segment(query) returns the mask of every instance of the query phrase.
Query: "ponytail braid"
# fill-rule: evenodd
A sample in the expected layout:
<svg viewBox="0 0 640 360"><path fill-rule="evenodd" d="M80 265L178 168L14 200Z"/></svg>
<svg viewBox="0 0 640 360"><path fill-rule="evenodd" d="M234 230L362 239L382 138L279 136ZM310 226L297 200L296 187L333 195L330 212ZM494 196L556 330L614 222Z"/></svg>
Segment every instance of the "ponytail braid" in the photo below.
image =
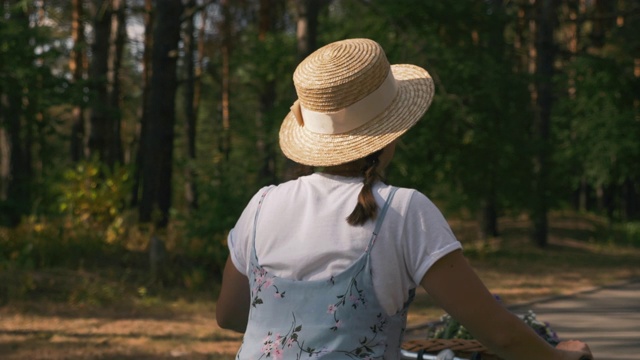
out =
<svg viewBox="0 0 640 360"><path fill-rule="evenodd" d="M378 206L372 192L372 188L376 181L384 181L383 177L377 172L377 166L379 163L379 157L382 153L383 150L379 150L365 157L365 163L362 169L362 174L364 175L363 186L358 196L358 201L353 211L346 219L349 224L353 226L360 226L365 224L368 220L377 218Z"/></svg>

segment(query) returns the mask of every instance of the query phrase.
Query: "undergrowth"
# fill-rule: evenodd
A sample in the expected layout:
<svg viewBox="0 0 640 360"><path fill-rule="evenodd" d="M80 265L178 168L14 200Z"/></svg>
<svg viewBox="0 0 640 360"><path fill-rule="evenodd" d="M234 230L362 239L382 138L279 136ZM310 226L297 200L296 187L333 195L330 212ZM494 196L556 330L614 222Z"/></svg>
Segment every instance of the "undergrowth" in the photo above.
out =
<svg viewBox="0 0 640 360"><path fill-rule="evenodd" d="M46 220L31 218L15 229L0 228L0 305L9 303L46 301L86 307L122 306L131 308L160 307L166 302L184 299L212 301L216 295L222 266L220 254L226 251L223 237L208 239L187 239L181 226L175 225L161 233L148 228L126 225L115 239L105 238L105 232L96 230L95 226L71 221L67 216ZM637 265L640 261L640 225L633 223L611 225L605 219L595 216L563 212L551 214L549 244L545 249L537 248L529 239L530 224L526 218L504 218L500 220L500 237L480 241L476 239L477 225L474 221L451 220L453 230L462 243L467 257L489 286L501 289L506 282L524 288L547 288L547 292L561 291L556 288L569 287L574 278L589 279L595 284L623 278L640 277ZM164 246L157 274L152 274L148 247L149 239L155 236L161 238ZM131 224L126 214L117 214L123 219L122 224ZM532 296L532 292L522 291L521 297Z"/></svg>

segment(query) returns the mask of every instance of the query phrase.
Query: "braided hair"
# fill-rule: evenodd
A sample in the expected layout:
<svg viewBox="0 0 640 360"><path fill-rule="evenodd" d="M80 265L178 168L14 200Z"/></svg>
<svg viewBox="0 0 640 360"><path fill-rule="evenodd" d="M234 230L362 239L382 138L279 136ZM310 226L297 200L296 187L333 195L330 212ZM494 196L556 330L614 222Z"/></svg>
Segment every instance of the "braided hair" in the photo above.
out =
<svg viewBox="0 0 640 360"><path fill-rule="evenodd" d="M379 150L369 155L364 158L365 162L361 170L362 174L364 177L363 182L364 184L358 196L358 201L353 211L346 219L349 224L353 226L360 226L365 224L368 220L376 218L378 211L378 206L372 192L372 188L376 181L385 181L381 174L377 171L377 167L380 161L379 158L383 150Z"/></svg>

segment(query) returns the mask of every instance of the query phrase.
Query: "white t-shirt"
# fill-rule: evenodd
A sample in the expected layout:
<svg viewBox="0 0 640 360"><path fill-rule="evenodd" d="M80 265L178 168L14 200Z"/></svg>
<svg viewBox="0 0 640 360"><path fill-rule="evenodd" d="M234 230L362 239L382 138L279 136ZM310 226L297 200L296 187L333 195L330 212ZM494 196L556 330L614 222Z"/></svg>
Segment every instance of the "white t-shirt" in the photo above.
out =
<svg viewBox="0 0 640 360"><path fill-rule="evenodd" d="M326 279L344 270L361 256L370 240L376 221L370 221L362 226L350 226L345 219L353 211L362 185L362 178L354 178L315 173L270 188L258 216L256 234L256 251L260 264L268 271L276 276L298 280L317 280ZM423 194L413 189L399 188L389 208L371 253L371 262L375 291L380 302L390 316L400 310L408 299L409 290L417 287L428 269L440 258L448 253L461 247L439 209ZM232 262L241 273L248 275L256 210L264 188L252 198L228 236L228 242ZM380 209L384 204L392 187L378 182L372 190Z"/></svg>

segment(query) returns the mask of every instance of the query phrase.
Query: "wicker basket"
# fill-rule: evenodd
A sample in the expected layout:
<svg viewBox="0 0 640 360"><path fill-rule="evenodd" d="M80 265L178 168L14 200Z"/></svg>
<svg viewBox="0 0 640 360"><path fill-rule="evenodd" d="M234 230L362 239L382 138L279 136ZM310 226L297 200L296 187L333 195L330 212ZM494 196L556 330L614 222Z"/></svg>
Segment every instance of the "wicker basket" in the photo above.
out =
<svg viewBox="0 0 640 360"><path fill-rule="evenodd" d="M449 349L453 351L457 357L470 359L495 360L500 360L501 358L492 353L477 340L449 339L422 339L420 340L410 340L403 343L402 348L409 351L418 353L418 352L422 351L427 354L435 355L442 350Z"/></svg>

